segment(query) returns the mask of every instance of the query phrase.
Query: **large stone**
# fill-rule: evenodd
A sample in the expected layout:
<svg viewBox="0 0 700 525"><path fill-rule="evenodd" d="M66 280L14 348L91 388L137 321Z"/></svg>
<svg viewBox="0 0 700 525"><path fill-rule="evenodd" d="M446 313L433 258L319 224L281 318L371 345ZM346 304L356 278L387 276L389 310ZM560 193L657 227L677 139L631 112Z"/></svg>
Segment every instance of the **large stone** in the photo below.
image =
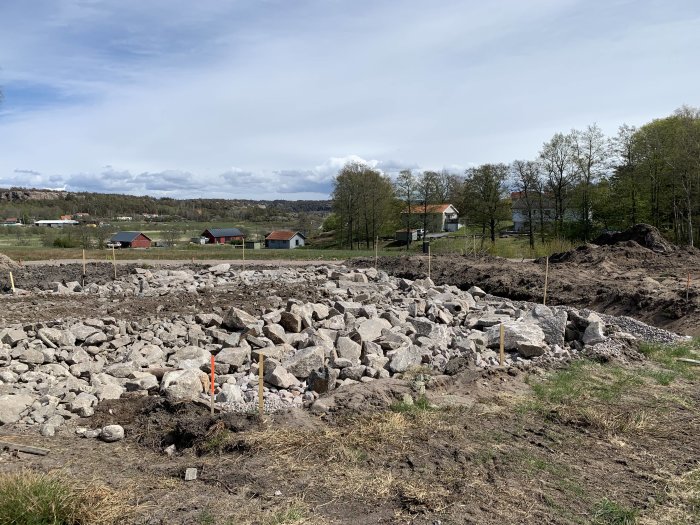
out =
<svg viewBox="0 0 700 525"><path fill-rule="evenodd" d="M298 384L296 377L286 370L287 369L274 359L265 360L264 377L264 381L267 383L276 387L286 389Z"/></svg>
<svg viewBox="0 0 700 525"><path fill-rule="evenodd" d="M28 335L23 330L19 329L8 329L2 337L1 342L7 344L13 347L20 341L28 339Z"/></svg>
<svg viewBox="0 0 700 525"><path fill-rule="evenodd" d="M304 379L308 377L311 372L324 366L325 352L323 346L311 346L298 351L293 355L284 360L282 364L291 374L300 379Z"/></svg>
<svg viewBox="0 0 700 525"><path fill-rule="evenodd" d="M77 324L70 327L70 331L75 335L77 341L84 341L91 335L99 331L101 331L92 326L88 326L83 324Z"/></svg>
<svg viewBox="0 0 700 525"><path fill-rule="evenodd" d="M536 305L526 318L526 321L531 320L537 324L541 328L545 335L545 342L552 344L564 345L565 339L565 333L568 315L565 310L561 309L554 310L544 305Z"/></svg>
<svg viewBox="0 0 700 525"><path fill-rule="evenodd" d="M338 376L338 370L327 367L320 368L322 369L312 371L307 380L309 389L320 394L326 393L334 389Z"/></svg>
<svg viewBox="0 0 700 525"><path fill-rule="evenodd" d="M197 399L202 392L209 386L209 380L207 374L199 370L193 369L170 371L164 375L161 382L160 391L169 399L175 401L192 400Z"/></svg>
<svg viewBox="0 0 700 525"><path fill-rule="evenodd" d="M45 362L45 357L43 353L39 349L33 348L28 348L22 352L18 359L20 362L30 364L41 364Z"/></svg>
<svg viewBox="0 0 700 525"><path fill-rule="evenodd" d="M421 364L422 356L420 349L414 346L398 349L391 357L391 361L389 363L389 370L394 373L404 372L413 367Z"/></svg>
<svg viewBox="0 0 700 525"><path fill-rule="evenodd" d="M354 364L359 364L362 350L362 346L348 337L344 336L338 338L336 342L336 352L338 357L350 360Z"/></svg>
<svg viewBox="0 0 700 525"><path fill-rule="evenodd" d="M244 401L243 394L241 389L238 385L229 383L225 383L221 388L219 393L217 394L216 399L217 402L226 403L241 403Z"/></svg>
<svg viewBox="0 0 700 525"><path fill-rule="evenodd" d="M344 301L337 301L334 305L335 309L342 314L349 313L357 316L363 305L358 302Z"/></svg>
<svg viewBox="0 0 700 525"><path fill-rule="evenodd" d="M263 334L275 344L283 344L287 343L287 340L284 328L279 324L272 323L263 327Z"/></svg>
<svg viewBox="0 0 700 525"><path fill-rule="evenodd" d="M288 332L297 333L301 332L302 328L302 317L295 313L285 311L281 313L280 325Z"/></svg>
<svg viewBox="0 0 700 525"><path fill-rule="evenodd" d="M29 410L34 401L34 397L28 394L8 394L0 396L0 424L9 424L14 423L20 420L23 414Z"/></svg>
<svg viewBox="0 0 700 525"><path fill-rule="evenodd" d="M117 425L107 425L101 429L100 438L101 440L109 443L119 441L123 439L125 434L123 426Z"/></svg>
<svg viewBox="0 0 700 525"><path fill-rule="evenodd" d="M533 323L527 323L514 321L503 322L504 330L504 350L515 350L524 357L531 357L542 355L546 349L545 338L545 334L539 326ZM496 325L488 329L486 333L488 340L488 348L500 348L500 325Z"/></svg>
<svg viewBox="0 0 700 525"><path fill-rule="evenodd" d="M604 329L605 325L601 320L592 320L587 326L583 335L583 343L587 345L594 345L602 342L606 340L604 333Z"/></svg>
<svg viewBox="0 0 700 525"><path fill-rule="evenodd" d="M238 308L232 307L224 314L222 325L225 327L235 330L244 330L247 328L258 324L258 319L246 312Z"/></svg>
<svg viewBox="0 0 700 525"><path fill-rule="evenodd" d="M215 274L223 274L229 271L231 266L229 263L223 263L221 264L220 264L209 267L209 272Z"/></svg>
<svg viewBox="0 0 700 525"><path fill-rule="evenodd" d="M245 346L247 347L226 348L220 351L215 357L215 362L229 365L235 367L240 370L247 364L251 363L251 351L250 346Z"/></svg>
<svg viewBox="0 0 700 525"><path fill-rule="evenodd" d="M157 378L153 374L146 372L141 372L137 371L132 373L132 377L126 380L125 386L127 391L157 391L159 388L159 383Z"/></svg>
<svg viewBox="0 0 700 525"><path fill-rule="evenodd" d="M391 329L391 323L387 320L378 317L374 317L359 324L356 328L357 333L359 334L363 342L366 341L375 341L381 336L384 329Z"/></svg>
<svg viewBox="0 0 700 525"><path fill-rule="evenodd" d="M53 345L57 347L68 346L72 346L75 344L76 338L74 334L68 330L61 330L53 328L41 328L37 334L42 341L49 343L49 346Z"/></svg>
<svg viewBox="0 0 700 525"><path fill-rule="evenodd" d="M202 348L195 346L185 346L187 347L180 348L168 358L168 364L176 367L186 369L184 368L200 369L210 365L211 356L210 352Z"/></svg>

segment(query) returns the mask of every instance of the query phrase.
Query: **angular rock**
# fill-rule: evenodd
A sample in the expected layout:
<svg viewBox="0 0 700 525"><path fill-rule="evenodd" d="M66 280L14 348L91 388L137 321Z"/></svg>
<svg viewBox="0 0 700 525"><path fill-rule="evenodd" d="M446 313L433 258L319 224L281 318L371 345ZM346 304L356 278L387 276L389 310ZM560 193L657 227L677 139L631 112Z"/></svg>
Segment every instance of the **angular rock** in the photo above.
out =
<svg viewBox="0 0 700 525"><path fill-rule="evenodd" d="M320 346L311 346L298 351L293 355L284 360L282 364L286 370L297 378L304 379L308 377L311 372L324 366L325 354L324 348Z"/></svg>
<svg viewBox="0 0 700 525"><path fill-rule="evenodd" d="M215 357L215 362L229 365L235 367L240 370L246 365L251 363L251 348L249 347L226 348L220 351Z"/></svg>
<svg viewBox="0 0 700 525"><path fill-rule="evenodd" d="M223 318L222 326L235 330L243 330L250 326L257 325L259 321L255 317L240 309L233 307L226 312Z"/></svg>
<svg viewBox="0 0 700 525"><path fill-rule="evenodd" d="M541 328L536 324L513 321L503 322L504 330L504 350L516 350L524 357L531 357L542 355L546 348L545 340L545 335ZM500 325L490 327L486 333L489 348L499 348L500 344Z"/></svg>
<svg viewBox="0 0 700 525"><path fill-rule="evenodd" d="M356 328L357 333L360 335L362 341L376 341L382 334L383 330L391 328L391 323L387 320L376 317L367 319L367 320L359 324Z"/></svg>
<svg viewBox="0 0 700 525"><path fill-rule="evenodd" d="M393 373L405 372L412 367L420 365L422 361L422 353L418 347L412 346L404 348L398 350L391 356L389 364L389 370Z"/></svg>
<svg viewBox="0 0 700 525"><path fill-rule="evenodd" d="M0 396L0 424L4 425L14 423L20 420L23 414L28 411L35 400L35 398L28 394L8 394Z"/></svg>
<svg viewBox="0 0 700 525"><path fill-rule="evenodd" d="M297 333L301 332L302 328L302 317L295 313L285 311L281 313L281 318L279 323L287 332Z"/></svg>
<svg viewBox="0 0 700 525"><path fill-rule="evenodd" d="M169 399L175 401L192 400L197 399L202 392L209 386L209 380L207 374L199 370L193 369L177 370L164 374L160 387L160 391Z"/></svg>

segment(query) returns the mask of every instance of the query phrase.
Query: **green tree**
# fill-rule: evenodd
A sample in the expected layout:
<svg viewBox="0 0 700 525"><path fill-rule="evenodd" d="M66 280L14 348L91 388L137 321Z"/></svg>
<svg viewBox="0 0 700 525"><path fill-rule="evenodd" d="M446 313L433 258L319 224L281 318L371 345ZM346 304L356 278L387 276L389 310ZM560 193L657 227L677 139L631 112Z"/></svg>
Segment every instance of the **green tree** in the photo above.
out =
<svg viewBox="0 0 700 525"><path fill-rule="evenodd" d="M482 226L482 233L489 229L491 242L495 243L496 230L500 221L510 220L510 212L507 197L507 182L510 168L504 164L484 164L475 168L467 169L465 179L463 201L465 208L470 210L470 216L473 222Z"/></svg>
<svg viewBox="0 0 700 525"><path fill-rule="evenodd" d="M544 143L539 155L547 178L547 189L554 203L555 212L554 217L555 235L560 236L563 232L564 219L572 186L576 175L576 167L574 162L572 142L571 136L557 133L548 142Z"/></svg>

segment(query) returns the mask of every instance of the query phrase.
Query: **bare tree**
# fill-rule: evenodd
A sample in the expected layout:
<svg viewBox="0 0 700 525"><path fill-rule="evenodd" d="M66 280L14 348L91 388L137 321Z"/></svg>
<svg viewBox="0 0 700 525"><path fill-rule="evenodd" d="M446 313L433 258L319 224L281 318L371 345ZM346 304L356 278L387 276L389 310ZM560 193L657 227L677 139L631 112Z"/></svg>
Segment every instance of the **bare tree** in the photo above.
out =
<svg viewBox="0 0 700 525"><path fill-rule="evenodd" d="M398 197L400 199L405 203L406 228L407 240L406 248L408 251L411 241L411 208L416 198L416 181L412 171L407 169L400 172L395 182L395 190Z"/></svg>
<svg viewBox="0 0 700 525"><path fill-rule="evenodd" d="M551 140L543 145L540 156L547 178L547 189L551 192L555 207L555 214L554 219L556 235L561 235L563 231L564 216L567 208L567 201L576 173L576 166L574 162L571 136L558 133L553 136Z"/></svg>
<svg viewBox="0 0 700 525"><path fill-rule="evenodd" d="M441 183L439 173L432 171L425 171L416 179L417 199L421 206L423 229L423 233L422 240L425 241L428 224L428 212L432 204L436 204L441 191L440 184Z"/></svg>
<svg viewBox="0 0 700 525"><path fill-rule="evenodd" d="M585 242L590 238L592 226L591 222L592 214L592 205L591 196L592 186L604 175L609 156L609 150L608 141L603 133L597 125L593 124L582 131L572 130L570 137L572 157L576 167L576 174L578 181L578 190L580 197L581 222L583 226L583 238Z"/></svg>
<svg viewBox="0 0 700 525"><path fill-rule="evenodd" d="M534 249L535 243L534 214L538 203L540 203L540 220L541 228L543 228L543 220L542 199L541 190L542 186L541 173L541 164L535 161L517 160L513 162L512 169L514 173L516 186L521 195L522 202L524 202L527 216L529 241L531 249Z"/></svg>

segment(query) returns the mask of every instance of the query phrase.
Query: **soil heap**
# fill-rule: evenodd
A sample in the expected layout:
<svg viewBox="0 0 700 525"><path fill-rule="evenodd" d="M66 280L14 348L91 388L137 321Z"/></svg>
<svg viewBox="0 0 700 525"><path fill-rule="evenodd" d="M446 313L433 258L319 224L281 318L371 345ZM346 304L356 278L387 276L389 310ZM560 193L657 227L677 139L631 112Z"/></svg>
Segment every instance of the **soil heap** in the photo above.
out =
<svg viewBox="0 0 700 525"><path fill-rule="evenodd" d="M15 261L8 257L0 253L0 272L6 272L20 267Z"/></svg>

